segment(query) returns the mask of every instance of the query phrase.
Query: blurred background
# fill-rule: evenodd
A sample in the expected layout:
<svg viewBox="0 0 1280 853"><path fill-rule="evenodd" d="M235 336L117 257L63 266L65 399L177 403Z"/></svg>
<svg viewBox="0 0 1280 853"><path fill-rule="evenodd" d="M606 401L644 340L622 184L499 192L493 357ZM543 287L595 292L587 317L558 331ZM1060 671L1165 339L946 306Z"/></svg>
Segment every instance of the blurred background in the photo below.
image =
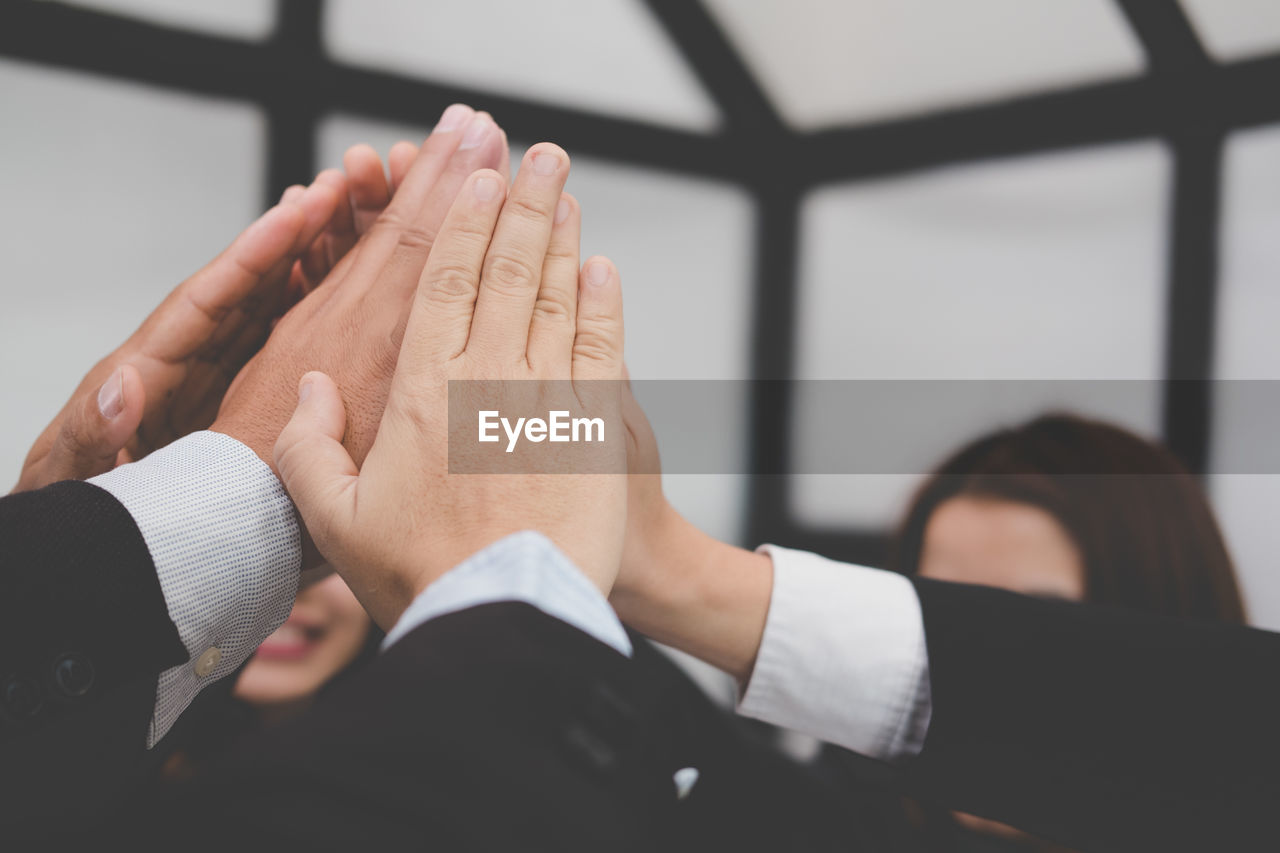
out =
<svg viewBox="0 0 1280 853"><path fill-rule="evenodd" d="M290 183L304 182L357 141L385 151L400 138L419 141L446 104L460 100L490 111L520 146L550 138L575 157L569 186L585 208L583 254L608 253L624 271L630 372L644 379L1150 379L1149 390L1105 405L1053 395L1002 407L960 405L905 431L925 431L938 456L981 431L1053 408L1080 408L1166 442L1198 474L1278 439L1201 379L1280 379L1280 3L1270 0L474 0L461 2L253 0L9 0L0 6L0 383L0 473L14 482L26 450L91 364L121 341L167 292L216 253ZM876 565L916 476L671 475L667 487L677 505L706 530L746 545L768 540ZM1280 476L1206 473L1205 482L1236 557L1254 623L1280 629ZM804 452L805 403L743 382L738 418L726 425L725 446L746 471L787 472Z"/></svg>

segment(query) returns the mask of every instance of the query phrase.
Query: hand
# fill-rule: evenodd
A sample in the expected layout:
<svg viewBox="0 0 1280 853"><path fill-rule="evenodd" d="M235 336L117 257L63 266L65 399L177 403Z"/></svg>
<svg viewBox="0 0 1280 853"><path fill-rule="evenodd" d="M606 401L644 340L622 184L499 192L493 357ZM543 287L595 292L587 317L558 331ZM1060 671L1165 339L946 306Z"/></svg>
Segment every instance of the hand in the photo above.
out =
<svg viewBox="0 0 1280 853"><path fill-rule="evenodd" d="M264 347L244 368L228 390L212 429L240 440L274 468L273 445L292 414L299 379L310 370L326 371L340 383L348 416L345 441L352 458L361 463L372 444L387 395L412 296L435 236L460 186L473 171L486 167L507 168L506 138L489 115L458 104L447 110L401 179L390 202L328 276L280 321ZM403 166L403 146L397 146L401 153L392 158L393 174Z"/></svg>
<svg viewBox="0 0 1280 853"><path fill-rule="evenodd" d="M315 542L379 625L389 629L420 590L472 554L509 533L531 529L547 534L607 596L617 571L625 526L624 444L620 441L600 444L592 469L618 473L450 474L449 380L513 380L490 384L526 403L531 388L539 404L583 411L618 426L621 422L620 381L623 375L621 293L616 269L605 259L591 259L579 274L577 261L580 221L577 203L562 192L569 164L562 150L550 144L532 147L504 204L503 177L489 169L473 175L459 193L422 273L387 404L371 451L360 468L340 441L347 423L338 387L326 374L310 373L302 379L297 409L275 446L278 470ZM566 387L575 401L556 396Z"/></svg>
<svg viewBox="0 0 1280 853"><path fill-rule="evenodd" d="M145 455L179 437L209 426L231 378L267 337L270 326L296 296L310 288L306 274L322 276L355 242L361 216L378 203L376 183L382 186L381 206L385 206L386 189L379 157L366 146L349 150L345 159L351 180L334 170L323 171L309 189L297 185L286 190L279 205L265 213L204 269L181 284L124 344L97 363L29 451L15 492L37 488L59 480L88 478Z"/></svg>
<svg viewBox="0 0 1280 853"><path fill-rule="evenodd" d="M655 640L687 652L735 676L741 685L748 683L763 633L772 591L772 562L769 557L719 542L694 527L671 506L662 492L658 443L646 416L628 387L623 398L623 414L627 433L628 481L626 541L620 569L610 600L622 621Z"/></svg>
<svg viewBox="0 0 1280 853"><path fill-rule="evenodd" d="M305 191L296 192L268 211L207 266L177 287L131 337L94 367L29 451L16 491L37 488L58 480L93 476L131 459L139 458L179 436L209 425L229 379L267 334L271 322L284 309L288 295L287 285L294 262L331 219L338 201L330 175L325 174Z"/></svg>

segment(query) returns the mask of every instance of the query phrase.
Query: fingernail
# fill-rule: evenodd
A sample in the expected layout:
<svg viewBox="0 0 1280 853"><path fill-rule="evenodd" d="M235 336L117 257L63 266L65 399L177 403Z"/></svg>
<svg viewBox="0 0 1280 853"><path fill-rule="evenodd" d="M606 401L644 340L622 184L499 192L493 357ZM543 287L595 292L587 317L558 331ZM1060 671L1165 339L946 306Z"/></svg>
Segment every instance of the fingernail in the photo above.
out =
<svg viewBox="0 0 1280 853"><path fill-rule="evenodd" d="M562 223L569 217L571 206L567 199L562 198L558 204L555 212L554 221L557 225Z"/></svg>
<svg viewBox="0 0 1280 853"><path fill-rule="evenodd" d="M311 380L307 379L300 384L298 398L300 403L305 402L311 393L313 384Z"/></svg>
<svg viewBox="0 0 1280 853"><path fill-rule="evenodd" d="M495 126L493 120L483 115L477 115L472 121L458 148L465 150L477 147L486 140Z"/></svg>
<svg viewBox="0 0 1280 853"><path fill-rule="evenodd" d="M447 132L459 129L472 114L471 108L463 104L455 104L448 107L442 114L433 132Z"/></svg>
<svg viewBox="0 0 1280 853"><path fill-rule="evenodd" d="M495 178L487 176L478 177L473 186L473 191L477 199L483 202L491 201L497 197L500 188L499 183Z"/></svg>
<svg viewBox="0 0 1280 853"><path fill-rule="evenodd" d="M287 188L283 193L281 197L281 203L290 203L295 202L303 195L305 188L300 185L295 184Z"/></svg>
<svg viewBox="0 0 1280 853"><path fill-rule="evenodd" d="M99 409L103 419L112 420L122 412L124 407L123 395L122 372L118 367L100 389L97 400Z"/></svg>
<svg viewBox="0 0 1280 853"><path fill-rule="evenodd" d="M540 153L533 158L532 165L535 174L542 176L549 176L555 174L560 164L561 160L557 155L548 153Z"/></svg>
<svg viewBox="0 0 1280 853"><path fill-rule="evenodd" d="M594 262L588 266L586 276L588 283L594 286L601 286L607 283L610 277L610 269L608 264L601 262Z"/></svg>

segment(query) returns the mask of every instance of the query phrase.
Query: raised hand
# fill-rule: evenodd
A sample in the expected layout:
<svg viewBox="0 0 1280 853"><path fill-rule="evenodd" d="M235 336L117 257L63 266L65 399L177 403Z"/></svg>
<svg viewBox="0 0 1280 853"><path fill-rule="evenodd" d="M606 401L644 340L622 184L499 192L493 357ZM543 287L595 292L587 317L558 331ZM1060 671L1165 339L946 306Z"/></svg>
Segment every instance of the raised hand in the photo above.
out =
<svg viewBox="0 0 1280 853"><path fill-rule="evenodd" d="M531 529L547 534L606 595L616 576L625 527L625 443L618 440L597 445L588 468L608 473L450 474L450 455L466 448L449 446L450 380L503 380L487 383L499 408L507 398L599 416L608 428L621 429L622 314L619 278L611 262L597 257L578 270L579 209L562 191L570 163L562 150L546 143L530 148L508 197L502 175L489 169L468 178L442 227L422 273L391 389L372 449L361 466L349 451L350 408L342 405L350 390L321 372L302 377L296 411L275 446L277 468L317 546L381 626L390 627L420 590L473 553L509 533Z"/></svg>
<svg viewBox="0 0 1280 853"><path fill-rule="evenodd" d="M287 307L287 285L295 259L322 233L338 206L339 197L334 185L346 180L326 173L305 190L300 188L260 217L211 263L178 286L121 346L95 365L29 451L15 492L35 488L58 480L93 476L132 458L137 458L185 433L208 426L229 380L268 334L270 322Z"/></svg>
<svg viewBox="0 0 1280 853"><path fill-rule="evenodd" d="M505 137L489 115L456 104L444 114L400 180L389 203L327 277L281 319L265 346L244 368L228 390L212 429L241 440L269 464L274 464L272 448L292 414L300 377L311 369L327 372L341 384L348 417L344 440L353 458L360 463L372 445L390 384L410 304L421 271L452 201L468 175L480 168L506 168L507 158Z"/></svg>
<svg viewBox="0 0 1280 853"><path fill-rule="evenodd" d="M387 204L388 190L380 159L369 146L356 146L344 158L347 176L333 169L322 172L310 187L290 186L277 206L266 212L206 267L178 286L129 339L90 370L68 402L31 447L15 491L37 488L58 480L86 478L145 455L179 437L210 425L231 379L266 339L272 324L295 300L317 283L354 243L373 207L379 212Z"/></svg>
<svg viewBox="0 0 1280 853"><path fill-rule="evenodd" d="M622 396L628 460L628 513L625 544L619 573L609 599L622 621L645 635L705 660L731 674L745 685L751 675L768 612L772 587L772 561L766 556L723 543L700 531L678 513L667 500L662 490L658 444L646 415L628 388Z"/></svg>

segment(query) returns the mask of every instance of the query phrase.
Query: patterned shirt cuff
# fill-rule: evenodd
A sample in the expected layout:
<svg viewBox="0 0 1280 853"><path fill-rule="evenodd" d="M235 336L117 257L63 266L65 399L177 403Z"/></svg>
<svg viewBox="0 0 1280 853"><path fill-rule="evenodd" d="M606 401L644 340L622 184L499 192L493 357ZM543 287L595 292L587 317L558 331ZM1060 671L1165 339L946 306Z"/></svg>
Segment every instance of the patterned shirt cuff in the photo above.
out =
<svg viewBox="0 0 1280 853"><path fill-rule="evenodd" d="M761 548L774 562L774 584L766 624L753 674L739 705L739 713L808 734L869 757L890 761L915 756L922 748L931 712L927 650L920 606L913 586L906 578L893 573L835 562L813 554L767 545Z"/></svg>
<svg viewBox="0 0 1280 853"><path fill-rule="evenodd" d="M385 638L384 649L430 619L483 604L507 601L525 602L577 628L628 657L632 654L631 644L622 625L603 595L549 539L535 531L522 531L508 536L484 548L442 576L418 595Z"/></svg>
<svg viewBox="0 0 1280 853"><path fill-rule="evenodd" d="M154 713L148 730L147 747L154 747L203 688L235 671L288 616L296 594L301 556L300 533L292 504L278 479L252 450L227 435L208 431L193 433L133 463L90 480L116 497L133 516L150 551L170 616L190 656L188 662L160 673Z"/></svg>

